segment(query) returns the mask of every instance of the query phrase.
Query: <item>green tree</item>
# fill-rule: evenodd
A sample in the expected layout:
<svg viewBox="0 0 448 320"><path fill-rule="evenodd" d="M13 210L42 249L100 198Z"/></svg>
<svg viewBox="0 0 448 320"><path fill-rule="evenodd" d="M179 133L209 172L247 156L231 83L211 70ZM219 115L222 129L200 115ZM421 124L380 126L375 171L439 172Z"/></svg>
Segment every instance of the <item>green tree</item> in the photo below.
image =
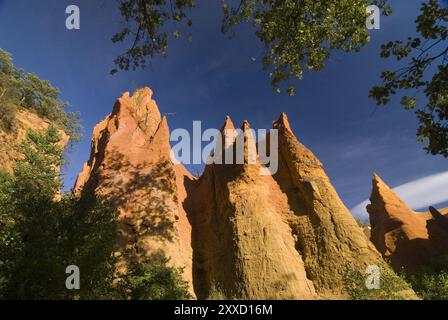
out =
<svg viewBox="0 0 448 320"><path fill-rule="evenodd" d="M61 184L59 168L62 163L63 149L58 145L60 138L56 127L51 127L44 133L29 132L28 138L19 148L23 158L17 162L13 176L2 172L0 179L0 297L10 299L56 299L99 298L106 297L111 291L113 281L115 260L113 254L118 234L116 212L104 201L95 197L89 197L78 199L68 195L63 195L60 200L57 199ZM76 265L82 270L81 291L68 291L65 286L65 268L70 265Z"/></svg>
<svg viewBox="0 0 448 320"><path fill-rule="evenodd" d="M5 297L6 292L8 289L12 273L14 269L15 263L19 259L22 249L22 243L20 239L20 235L15 228L14 214L9 210L11 200L10 195L13 179L9 174L0 171L0 299Z"/></svg>
<svg viewBox="0 0 448 320"><path fill-rule="evenodd" d="M16 117L17 107L9 101L5 99L0 98L0 128L8 132L13 131L15 122L14 122Z"/></svg>
<svg viewBox="0 0 448 320"><path fill-rule="evenodd" d="M268 71L271 83L276 92L281 92L280 83L287 82L286 90L290 95L294 94L293 78L302 79L305 69L316 71L321 70L330 57L331 53L338 50L346 52L359 51L369 40L369 33L366 27L367 12L366 8L368 4L376 4L383 8L383 14L390 14L390 8L385 5L386 0L329 0L325 1L307 0L246 0L232 1L222 0L223 17L221 31L233 37L235 26L244 23L251 24L257 36L265 45L262 62L264 68ZM112 42L122 42L131 37L130 48L123 54L117 57L115 61L117 68L111 71L134 69L145 66L148 61L156 55L167 55L169 38L180 38L182 27L191 27L193 23L190 17L196 1L192 0L120 0L119 10L127 25L112 38ZM175 24L176 30L171 34L167 33L168 24Z"/></svg>
<svg viewBox="0 0 448 320"><path fill-rule="evenodd" d="M63 149L59 146L60 136L56 127L50 127L43 133L30 131L27 138L18 149L21 155L12 174L0 172L0 299L136 299L141 300L152 299L186 299L190 297L187 283L181 279L181 271L168 265L169 260L161 253L132 262L126 275L118 276L115 268L117 261L114 254L119 235L117 211L105 200L86 190L81 198L66 194L58 196L62 182L59 169L63 162ZM66 277L65 270L70 265L77 265L81 271L81 290L69 291L65 286Z"/></svg>
<svg viewBox="0 0 448 320"><path fill-rule="evenodd" d="M392 96L401 94L400 103L408 110L413 110L418 118L419 124L417 135L420 142L427 142L425 149L430 154L448 157L448 47L447 43L448 31L448 10L446 1L429 0L421 5L421 11L416 20L416 29L420 36L410 37L404 41L400 40L392 41L382 46L381 58L393 58L400 63L402 63L402 67L395 70L384 71L381 76L382 84L373 87L370 92L370 97L374 99L378 105L385 105L390 103Z"/></svg>
<svg viewBox="0 0 448 320"><path fill-rule="evenodd" d="M27 73L23 70L14 67L11 55L2 49L0 49L0 125L5 129L12 130L16 111L18 107L30 109L39 115L46 118L66 131L73 141L80 140L80 127L77 114L65 111L65 109L69 104L59 99L59 89L53 87L49 81L42 80L35 74L31 73Z"/></svg>
<svg viewBox="0 0 448 320"><path fill-rule="evenodd" d="M13 76L14 70L15 70L12 63L12 59L10 55L4 51L0 49L0 127L4 130L11 131L14 127L14 122L16 114L17 106L13 103L18 101L18 96L17 92L14 88L18 85Z"/></svg>

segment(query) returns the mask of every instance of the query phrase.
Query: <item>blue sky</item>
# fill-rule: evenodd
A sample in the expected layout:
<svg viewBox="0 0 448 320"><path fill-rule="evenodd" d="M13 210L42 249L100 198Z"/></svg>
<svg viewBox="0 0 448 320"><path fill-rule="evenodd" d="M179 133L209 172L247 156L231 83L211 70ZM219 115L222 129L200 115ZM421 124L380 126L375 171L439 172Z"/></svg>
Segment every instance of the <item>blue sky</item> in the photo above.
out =
<svg viewBox="0 0 448 320"><path fill-rule="evenodd" d="M85 131L83 140L68 154L69 162L64 170L66 188L72 187L83 163L88 159L92 127L110 112L116 99L122 93L143 86L151 87L161 112L176 114L168 118L170 128L192 128L192 120L201 120L204 128L220 128L228 113L237 125L247 118L254 128L270 128L272 121L285 111L299 140L311 149L325 165L327 172L346 205L352 208L370 196L372 172L377 172L390 186L396 186L448 170L448 160L426 154L415 138L417 124L414 114L404 111L396 102L386 108L376 108L368 96L369 87L378 82L380 72L388 67L390 63L379 58L380 45L390 40L403 39L415 32L414 22L421 1L392 1L394 15L381 19L381 30L371 31L372 42L359 53L349 54L336 53L322 73L307 73L305 79L297 84L296 97L273 94L266 72L262 70L260 61L252 61L251 57L259 57L262 46L249 26L239 27L237 37L231 40L220 33L221 10L220 1L198 0L198 6L193 12L193 43L181 39L171 43L167 59L156 58L148 69L109 76L115 57L124 51L125 47L112 44L111 36L122 27L114 0L19 0L0 0L0 47L12 53L16 65L49 80L60 89L62 98L70 102L74 111L79 111ZM65 28L65 8L71 4L79 5L81 12L81 30L70 31Z"/></svg>

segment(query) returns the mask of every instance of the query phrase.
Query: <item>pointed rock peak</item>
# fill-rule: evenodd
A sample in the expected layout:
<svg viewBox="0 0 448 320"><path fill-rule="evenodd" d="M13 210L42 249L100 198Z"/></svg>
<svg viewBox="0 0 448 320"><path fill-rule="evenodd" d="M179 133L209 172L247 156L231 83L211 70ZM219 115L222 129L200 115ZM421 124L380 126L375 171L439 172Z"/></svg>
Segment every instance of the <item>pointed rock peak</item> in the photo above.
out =
<svg viewBox="0 0 448 320"><path fill-rule="evenodd" d="M279 116L281 117L277 120L273 122L273 128L276 129L284 129L292 133L292 132L288 118L285 112L284 112Z"/></svg>
<svg viewBox="0 0 448 320"><path fill-rule="evenodd" d="M256 140L254 134L248 121L244 119L241 129L243 133L244 137L244 163L247 164L253 165L257 164L258 157L256 144Z"/></svg>
<svg viewBox="0 0 448 320"><path fill-rule="evenodd" d="M153 136L162 120L162 117L156 103L152 98L153 94L152 90L147 87L135 90L132 96L130 96L129 92L124 93L118 100L111 115L117 117L115 121L117 125L121 124L131 126L134 124L144 131L147 136Z"/></svg>
<svg viewBox="0 0 448 320"><path fill-rule="evenodd" d="M124 92L119 99L121 98L122 99L128 99L130 97L130 93L127 91L128 92Z"/></svg>
<svg viewBox="0 0 448 320"><path fill-rule="evenodd" d="M379 175L375 172L374 171L373 176L374 181L377 181L385 183L383 181Z"/></svg>
<svg viewBox="0 0 448 320"><path fill-rule="evenodd" d="M145 88L136 89L131 96L129 92L125 92L119 99L120 103L126 105L131 106L134 108L146 108L155 109L149 111L155 111L159 112L154 100L152 99L153 95L153 91L148 87L143 87Z"/></svg>
<svg viewBox="0 0 448 320"><path fill-rule="evenodd" d="M148 87L142 87L144 88L135 89L132 95L131 95L129 91L123 93L119 99L126 100L144 97L148 97L151 99L153 95L153 91Z"/></svg>
<svg viewBox="0 0 448 320"><path fill-rule="evenodd" d="M373 185L373 189L374 191L378 191L380 194L382 191L386 191L388 192L393 190L381 179L381 178L377 173L373 173L373 179L372 181Z"/></svg>
<svg viewBox="0 0 448 320"><path fill-rule="evenodd" d="M221 129L221 134L224 139L223 149L224 147L224 149L229 147L234 143L237 136L238 135L234 125L230 117L231 116L226 116L226 120L222 128Z"/></svg>
<svg viewBox="0 0 448 320"><path fill-rule="evenodd" d="M242 128L240 128L244 131L248 131L247 130L251 129L251 127L248 121L246 120L244 120L242 126Z"/></svg>
<svg viewBox="0 0 448 320"><path fill-rule="evenodd" d="M226 120L221 130L222 131L223 131L227 129L234 130L235 128L233 123L230 117L231 116L226 116Z"/></svg>
<svg viewBox="0 0 448 320"><path fill-rule="evenodd" d="M164 127L168 128L168 124L167 117L164 115L162 118L162 119L160 123L160 127Z"/></svg>
<svg viewBox="0 0 448 320"><path fill-rule="evenodd" d="M153 94L153 91L148 87L144 87L135 90L132 97L136 97L149 96L147 97L152 98Z"/></svg>
<svg viewBox="0 0 448 320"><path fill-rule="evenodd" d="M374 173L372 182L373 186L372 193L370 200L372 204L378 203L376 201L382 200L383 203L386 204L408 208L404 201L384 182L378 174Z"/></svg>

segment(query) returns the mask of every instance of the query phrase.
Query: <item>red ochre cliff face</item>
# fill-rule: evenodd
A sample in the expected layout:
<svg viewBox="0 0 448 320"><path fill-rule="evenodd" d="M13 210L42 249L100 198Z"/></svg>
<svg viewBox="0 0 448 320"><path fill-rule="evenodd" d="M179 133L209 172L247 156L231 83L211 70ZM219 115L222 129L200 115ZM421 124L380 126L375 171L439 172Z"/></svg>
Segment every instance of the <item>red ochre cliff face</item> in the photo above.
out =
<svg viewBox="0 0 448 320"><path fill-rule="evenodd" d="M174 165L170 158L169 128L165 117L162 117L154 100L150 89L137 90L131 97L127 92L117 101L111 114L95 127L91 145L91 156L78 177L74 190L79 196L85 191L92 191L111 200L119 210L121 226L123 236L119 245L120 254L130 256L148 255L161 250L170 258L173 266L184 268L184 278L192 284L192 264L191 225L182 204L186 195L184 180L193 179L182 165Z"/></svg>
<svg viewBox="0 0 448 320"><path fill-rule="evenodd" d="M16 149L27 137L28 130L39 132L45 131L51 125L56 125L50 121L39 116L28 109L23 108L19 108L15 117L15 128L13 132L5 131L0 126L0 170L4 170L8 172L12 172L15 162L20 156L19 152ZM68 143L70 138L63 130L59 130L59 132L61 139L59 146L65 148Z"/></svg>
<svg viewBox="0 0 448 320"><path fill-rule="evenodd" d="M150 89L144 88L131 95L126 92L117 102L112 113L96 127L93 134L91 155L78 178L74 191L79 196L88 191L110 198L119 210L122 235L117 251L123 256L117 268L126 269L126 257L140 257L161 250L169 257L173 266L184 268L184 277L190 284L191 291L198 299L206 299L217 290L228 298L245 299L302 299L349 298L344 281L344 269L348 268L364 273L367 266L377 263L381 256L364 234L340 199L319 161L294 135L285 113L272 126L279 131L279 169L274 176L260 176L260 162L250 164L246 156L243 165L217 164L207 165L202 176L194 179L181 164L173 164L170 155L169 129L166 118L161 116ZM253 140L245 139L245 152L256 147ZM227 118L223 129L234 129L231 119ZM244 133L251 127L246 121L242 127Z"/></svg>
<svg viewBox="0 0 448 320"><path fill-rule="evenodd" d="M404 271L410 273L414 272L437 257L448 254L448 216L448 209L442 209L439 214L433 208L433 212L416 212L410 209L402 199L392 190L387 186L379 176L375 174L373 180L373 188L370 200L371 204L367 206L367 210L370 216L371 228L371 240L385 259L389 260L396 271Z"/></svg>

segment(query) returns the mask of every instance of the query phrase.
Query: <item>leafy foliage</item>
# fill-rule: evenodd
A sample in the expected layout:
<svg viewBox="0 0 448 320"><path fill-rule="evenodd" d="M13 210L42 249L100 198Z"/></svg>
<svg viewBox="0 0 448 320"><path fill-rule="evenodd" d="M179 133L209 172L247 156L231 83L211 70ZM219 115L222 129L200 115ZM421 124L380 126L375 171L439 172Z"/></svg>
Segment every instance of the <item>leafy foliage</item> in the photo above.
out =
<svg viewBox="0 0 448 320"><path fill-rule="evenodd" d="M121 280L122 293L125 299L130 300L183 300L192 299L188 291L188 283L181 278L182 269L178 269L168 266L169 260L162 252L158 252L140 261L131 263L128 272Z"/></svg>
<svg viewBox="0 0 448 320"><path fill-rule="evenodd" d="M410 285L401 277L397 276L387 264L383 261L378 261L377 264L380 269L380 289L367 289L365 283L366 275L361 273L357 270L349 266L348 265L344 273L344 278L345 286L352 300L398 300L409 299L411 294Z"/></svg>
<svg viewBox="0 0 448 320"><path fill-rule="evenodd" d="M101 297L106 294L111 286L114 269L113 250L117 234L116 214L107 203L96 198L81 200L65 195L57 202L56 199L61 183L58 169L62 162L62 149L58 145L60 138L56 127L51 127L44 133L29 132L28 138L19 149L24 158L18 161L13 175L1 173L0 181L0 298L15 299L67 299ZM77 265L83 272L80 291L68 291L65 287L66 267L73 264Z"/></svg>
<svg viewBox="0 0 448 320"><path fill-rule="evenodd" d="M14 127L14 122L16 117L17 107L13 104L8 101L1 103L0 112L0 128L1 128L5 131L13 131Z"/></svg>
<svg viewBox="0 0 448 320"><path fill-rule="evenodd" d="M17 82L15 78L10 76L14 73L14 68L12 63L12 59L10 55L4 51L0 49L0 127L5 130L9 131L13 129L15 116L17 110L17 106L13 103L20 98L15 90L10 89L17 86Z"/></svg>
<svg viewBox="0 0 448 320"><path fill-rule="evenodd" d="M231 300L233 299L229 298L219 286L213 283L212 283L211 287L210 287L208 295L207 300Z"/></svg>
<svg viewBox="0 0 448 320"><path fill-rule="evenodd" d="M65 108L69 105L59 99L59 90L51 85L49 81L39 79L38 75L31 73L27 73L20 69L14 67L11 55L0 48L0 123L3 128L9 130L13 129L14 120L17 107L21 107L31 109L41 116L48 119L58 126L64 129L71 139L77 141L80 137L80 128L77 114L66 112Z"/></svg>
<svg viewBox="0 0 448 320"><path fill-rule="evenodd" d="M223 5L224 15L222 30L227 32L237 25L245 21L251 23L255 29L257 37L265 44L266 50L263 59L263 67L270 70L271 85L280 93L279 83L295 78L302 79L304 69L319 71L324 68L325 63L330 57L331 51L338 50L346 52L357 51L369 41L369 33L365 25L367 17L366 9L368 2L364 0L324 1L303 0L299 1L291 0L277 1L242 0L237 8L230 6L226 0ZM291 82L287 89L290 95L294 95L294 86Z"/></svg>
<svg viewBox="0 0 448 320"><path fill-rule="evenodd" d="M79 198L69 195L58 195L61 185L59 169L63 161L62 155L63 149L58 145L60 138L56 127L49 127L47 131L40 133L30 131L27 138L18 149L22 156L15 166L14 174L0 172L0 299L189 299L187 283L182 280L181 271L168 266L168 260L161 253L132 263L126 275L118 276L115 267L117 261L114 253L119 234L116 210L106 201L87 191ZM81 290L68 291L65 286L66 277L65 268L71 265L77 265L81 271Z"/></svg>
<svg viewBox="0 0 448 320"><path fill-rule="evenodd" d="M357 51L369 41L369 34L366 28L367 13L366 8L368 4L376 4L383 8L383 14L390 14L390 7L385 6L386 0L369 1L365 0L329 0L325 1L305 0L246 0L232 1L222 0L223 11L222 32L233 36L234 27L244 22L251 23L256 32L256 36L265 44L263 67L268 70L271 83L276 92L281 92L280 83L288 81L287 93L293 96L295 87L291 79L302 79L305 69L316 71L321 70L333 51L340 50L346 52ZM114 36L112 42L123 42L129 37L133 38L131 48L115 60L118 69L127 70L146 66L146 60L160 54L166 57L169 36L166 25L174 22L179 28L184 25L191 27L193 22L188 16L195 4L194 0L127 0L120 2L120 11L128 26ZM175 39L182 35L178 29L172 33ZM112 73L118 72L115 68Z"/></svg>
<svg viewBox="0 0 448 320"><path fill-rule="evenodd" d="M408 110L414 110L420 123L417 134L420 141L427 141L426 151L434 155L442 155L448 158L448 68L447 64L448 54L448 47L446 42L448 35L448 7L439 0L429 0L421 5L421 14L416 18L416 26L419 37L410 37L405 41L398 40L390 42L382 46L381 58L393 58L399 62L403 62L403 67L396 70L388 70L383 72L381 76L383 83L372 88L369 96L374 99L378 105L386 105L391 101L391 97L402 91L411 91L410 95L403 94L399 102ZM419 101L419 94L424 94L426 102Z"/></svg>
<svg viewBox="0 0 448 320"><path fill-rule="evenodd" d="M444 256L431 263L430 265L426 266L416 274L409 277L409 280L417 294L423 299L428 300L448 300L448 256Z"/></svg>
<svg viewBox="0 0 448 320"><path fill-rule="evenodd" d="M133 37L133 45L126 53L116 58L115 63L121 70L135 69L146 65L146 58L151 58L159 54L166 56L167 52L169 35L167 31L160 31L169 20L180 24L184 23L191 28L192 22L186 14L186 10L194 7L194 0L177 0L173 1L157 0L126 0L121 2L119 8L122 16L129 25L137 24L137 31L128 26L113 36L112 40L114 43L123 41L129 37ZM180 38L180 31L177 30L172 33L175 38ZM118 69L114 69L110 73L116 73Z"/></svg>

